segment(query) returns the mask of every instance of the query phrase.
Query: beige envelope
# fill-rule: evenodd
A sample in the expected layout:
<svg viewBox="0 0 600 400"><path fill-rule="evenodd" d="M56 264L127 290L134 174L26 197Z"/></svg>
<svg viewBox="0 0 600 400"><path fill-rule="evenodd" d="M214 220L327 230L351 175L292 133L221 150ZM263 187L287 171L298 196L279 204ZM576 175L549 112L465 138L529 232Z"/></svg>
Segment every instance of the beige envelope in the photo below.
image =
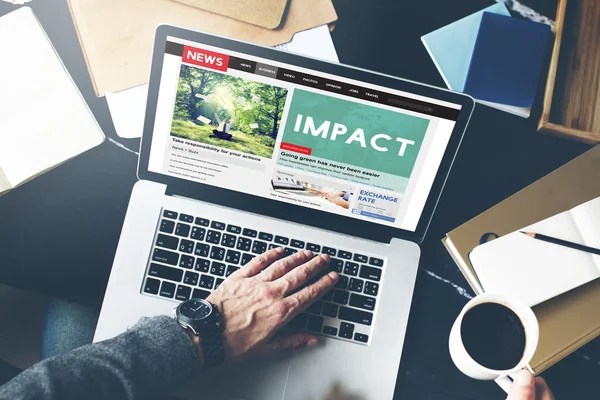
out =
<svg viewBox="0 0 600 400"><path fill-rule="evenodd" d="M338 18L330 0L290 0L284 25L278 29L272 30L260 27L168 0L68 0L70 9L96 93L100 97L107 91L115 92L148 82L154 32L157 25L164 23L221 35L268 46L289 42L296 32L333 22Z"/></svg>
<svg viewBox="0 0 600 400"><path fill-rule="evenodd" d="M175 1L218 14L263 27L269 29L275 29L283 22L285 10L289 0L221 0L217 1L213 0L173 0Z"/></svg>

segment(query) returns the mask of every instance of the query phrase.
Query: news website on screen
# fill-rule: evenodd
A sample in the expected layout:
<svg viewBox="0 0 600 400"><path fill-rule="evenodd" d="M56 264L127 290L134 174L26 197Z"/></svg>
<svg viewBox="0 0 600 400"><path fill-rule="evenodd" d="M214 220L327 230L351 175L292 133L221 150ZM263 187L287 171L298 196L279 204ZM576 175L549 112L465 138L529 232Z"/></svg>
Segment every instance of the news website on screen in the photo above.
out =
<svg viewBox="0 0 600 400"><path fill-rule="evenodd" d="M398 91L252 56L169 37L166 44L149 165L150 171L297 205L412 231L416 228L460 110L458 105Z"/></svg>

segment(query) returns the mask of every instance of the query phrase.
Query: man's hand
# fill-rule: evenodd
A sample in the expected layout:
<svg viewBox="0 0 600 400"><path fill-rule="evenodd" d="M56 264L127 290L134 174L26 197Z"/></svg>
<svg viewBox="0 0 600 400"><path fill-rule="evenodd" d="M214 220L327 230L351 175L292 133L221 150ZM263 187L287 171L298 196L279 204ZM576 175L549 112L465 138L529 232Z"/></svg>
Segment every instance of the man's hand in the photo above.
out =
<svg viewBox="0 0 600 400"><path fill-rule="evenodd" d="M506 400L555 400L548 386L543 378L539 377L534 379L533 375L528 370L522 370L517 373L516 378L512 385L510 393Z"/></svg>
<svg viewBox="0 0 600 400"><path fill-rule="evenodd" d="M334 287L338 279L338 273L329 272L310 285L305 284L324 273L330 258L326 255L313 256L311 251L302 251L283 259L284 250L280 248L269 251L257 257L225 280L207 299L218 307L223 316L224 324L224 341L227 360L238 360L249 353L267 353L304 347L314 347L317 343L316 337L310 334L300 333L284 336L275 336L279 329L323 295Z"/></svg>

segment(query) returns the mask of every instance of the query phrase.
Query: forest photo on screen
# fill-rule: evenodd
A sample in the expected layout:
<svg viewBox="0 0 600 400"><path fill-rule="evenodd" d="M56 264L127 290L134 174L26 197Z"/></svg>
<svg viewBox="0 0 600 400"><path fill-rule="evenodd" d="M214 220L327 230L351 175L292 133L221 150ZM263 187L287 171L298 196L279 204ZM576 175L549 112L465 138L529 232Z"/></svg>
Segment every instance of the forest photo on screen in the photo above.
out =
<svg viewBox="0 0 600 400"><path fill-rule="evenodd" d="M172 136L178 137L266 158L272 157L288 92L287 89L199 68L182 65L178 84L171 131Z"/></svg>

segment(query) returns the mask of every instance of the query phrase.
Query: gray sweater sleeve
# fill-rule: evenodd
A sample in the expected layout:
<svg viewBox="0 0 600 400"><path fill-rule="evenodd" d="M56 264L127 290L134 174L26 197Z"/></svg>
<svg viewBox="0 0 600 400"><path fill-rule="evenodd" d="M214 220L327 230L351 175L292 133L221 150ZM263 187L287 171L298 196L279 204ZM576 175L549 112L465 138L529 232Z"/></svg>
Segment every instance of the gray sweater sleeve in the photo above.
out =
<svg viewBox="0 0 600 400"><path fill-rule="evenodd" d="M0 388L0 400L69 400L73 399L106 400L124 400L143 399L167 393L183 383L195 373L199 367L196 350L189 336L174 319L166 316L144 318L128 331L112 339L84 346L65 354L39 362Z"/></svg>

